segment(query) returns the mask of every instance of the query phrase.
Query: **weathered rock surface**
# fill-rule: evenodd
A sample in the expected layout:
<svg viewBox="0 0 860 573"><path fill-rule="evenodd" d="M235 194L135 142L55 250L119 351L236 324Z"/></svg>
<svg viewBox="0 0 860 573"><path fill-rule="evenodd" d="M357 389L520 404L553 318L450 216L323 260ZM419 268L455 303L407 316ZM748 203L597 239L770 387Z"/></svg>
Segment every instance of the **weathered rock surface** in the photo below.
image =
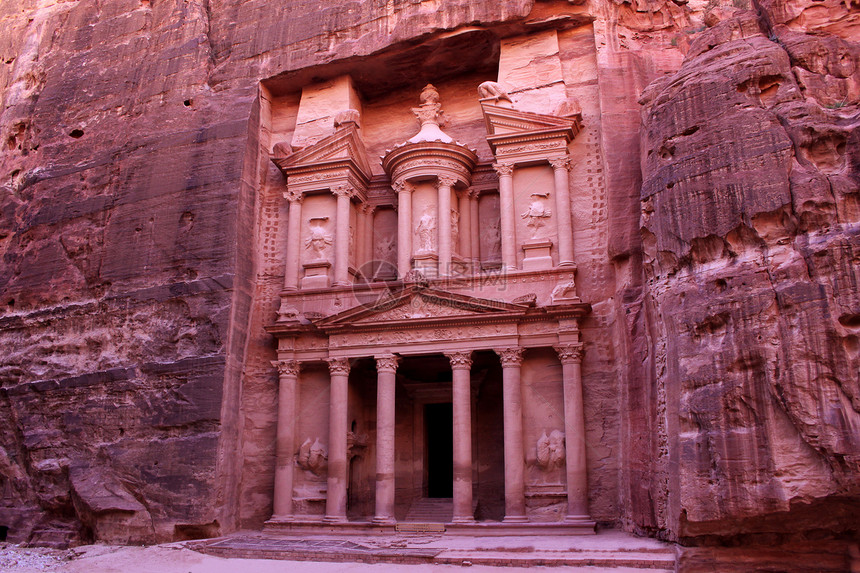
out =
<svg viewBox="0 0 860 573"><path fill-rule="evenodd" d="M710 536L762 541L754 533L785 534L816 530L856 534L860 480L860 391L857 328L860 305L857 286L858 210L860 187L860 112L857 85L860 46L833 23L855 21L858 11L848 3L764 3L764 15L742 11L697 35L679 72L653 82L643 94L641 219L650 364L665 444L661 454L675 470L665 472L665 515L653 524L691 542ZM826 6L829 16L803 20L795 13L819 14Z"/></svg>

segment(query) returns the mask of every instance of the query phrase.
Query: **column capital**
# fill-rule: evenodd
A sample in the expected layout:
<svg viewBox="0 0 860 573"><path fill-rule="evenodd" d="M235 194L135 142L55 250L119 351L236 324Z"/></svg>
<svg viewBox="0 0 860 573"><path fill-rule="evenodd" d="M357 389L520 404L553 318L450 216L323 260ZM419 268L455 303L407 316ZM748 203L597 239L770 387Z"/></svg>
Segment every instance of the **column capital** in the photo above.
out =
<svg viewBox="0 0 860 573"><path fill-rule="evenodd" d="M345 358L330 358L325 361L328 363L329 369L331 375L348 375L350 371L350 366L349 359Z"/></svg>
<svg viewBox="0 0 860 573"><path fill-rule="evenodd" d="M295 202L300 203L302 202L304 197L303 193L296 191L288 191L283 193L283 196L288 202L293 203Z"/></svg>
<svg viewBox="0 0 860 573"><path fill-rule="evenodd" d="M288 376L297 377L301 363L295 360L289 359L287 360L277 360L271 362L272 366L276 367L280 376Z"/></svg>
<svg viewBox="0 0 860 573"><path fill-rule="evenodd" d="M499 177L506 176L511 176L513 172L514 168L514 163L500 163L493 163L492 166L495 171Z"/></svg>
<svg viewBox="0 0 860 573"><path fill-rule="evenodd" d="M363 213L368 215L372 215L379 206L369 204L371 203L364 202L359 206L359 210Z"/></svg>
<svg viewBox="0 0 860 573"><path fill-rule="evenodd" d="M571 344L565 344L554 346L555 351L558 353L560 361L563 363L581 363L584 353L584 345L581 343L573 343Z"/></svg>
<svg viewBox="0 0 860 573"><path fill-rule="evenodd" d="M570 169L570 159L566 156L561 157L551 158L547 160L555 170L564 170L566 171Z"/></svg>
<svg viewBox="0 0 860 573"><path fill-rule="evenodd" d="M518 367L521 365L523 358L523 349L518 347L516 348L509 348L494 350L499 357L503 368L508 367Z"/></svg>
<svg viewBox="0 0 860 573"><path fill-rule="evenodd" d="M458 181L457 177L443 175L439 175L437 178L437 187L445 187L452 188Z"/></svg>
<svg viewBox="0 0 860 573"><path fill-rule="evenodd" d="M413 185L407 181L403 180L399 180L392 183L392 188L396 194L405 193L412 193L415 189Z"/></svg>
<svg viewBox="0 0 860 573"><path fill-rule="evenodd" d="M444 353L449 360L452 370L462 369L467 370L471 368L472 362L471 356L472 352L470 351L458 351L454 352L450 352Z"/></svg>
<svg viewBox="0 0 860 573"><path fill-rule="evenodd" d="M353 186L346 184L339 184L331 187L331 192L336 196L346 196L351 198L356 195L356 190Z"/></svg>
<svg viewBox="0 0 860 573"><path fill-rule="evenodd" d="M387 354L385 355L379 355L375 356L377 372L396 372L398 364L400 361L400 357L393 354Z"/></svg>
<svg viewBox="0 0 860 573"><path fill-rule="evenodd" d="M473 188L469 188L466 192L469 198L472 199L477 199L480 197L481 191L480 189Z"/></svg>

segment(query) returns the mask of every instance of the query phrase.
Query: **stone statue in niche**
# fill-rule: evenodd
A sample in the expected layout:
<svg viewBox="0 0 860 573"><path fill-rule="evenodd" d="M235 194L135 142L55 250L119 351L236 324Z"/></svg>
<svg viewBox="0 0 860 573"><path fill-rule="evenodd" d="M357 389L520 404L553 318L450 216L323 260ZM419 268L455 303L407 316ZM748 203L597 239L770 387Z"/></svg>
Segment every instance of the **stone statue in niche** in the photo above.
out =
<svg viewBox="0 0 860 573"><path fill-rule="evenodd" d="M326 260L325 253L328 246L333 245L332 236L325 230L324 226L329 217L314 217L309 220L309 228L310 232L308 237L305 242L305 246L313 255L316 260Z"/></svg>
<svg viewBox="0 0 860 573"><path fill-rule="evenodd" d="M488 247L488 251L486 257L487 261L499 261L501 258L501 239L500 220L489 220L484 225L484 229L486 233L486 238Z"/></svg>
<svg viewBox="0 0 860 573"><path fill-rule="evenodd" d="M532 200L527 211L521 214L521 218L527 219L527 225L531 230L531 239L536 239L540 230L545 224L545 220L551 216L551 212L544 202L549 194L532 193Z"/></svg>
<svg viewBox="0 0 860 573"><path fill-rule="evenodd" d="M416 228L416 233L418 240L418 253L424 253L433 252L435 247L436 227L436 218L433 212L433 206L429 205L425 208Z"/></svg>
<svg viewBox="0 0 860 573"><path fill-rule="evenodd" d="M356 238L355 229L351 224L349 227L349 234L348 232L349 240L348 249L349 259L354 262L356 255Z"/></svg>
<svg viewBox="0 0 860 573"><path fill-rule="evenodd" d="M504 88L499 83L491 81L482 82L478 87L478 91L480 99L494 99L497 105L502 101L508 102L509 104L513 103L511 99Z"/></svg>
<svg viewBox="0 0 860 573"><path fill-rule="evenodd" d="M536 456L538 466L545 470L550 470L562 467L565 461L565 434L558 430L553 430L548 436L544 430L537 443Z"/></svg>
<svg viewBox="0 0 860 573"><path fill-rule="evenodd" d="M312 444L309 437L300 446L296 460L297 465L302 469L318 475L327 467L327 451L317 437Z"/></svg>

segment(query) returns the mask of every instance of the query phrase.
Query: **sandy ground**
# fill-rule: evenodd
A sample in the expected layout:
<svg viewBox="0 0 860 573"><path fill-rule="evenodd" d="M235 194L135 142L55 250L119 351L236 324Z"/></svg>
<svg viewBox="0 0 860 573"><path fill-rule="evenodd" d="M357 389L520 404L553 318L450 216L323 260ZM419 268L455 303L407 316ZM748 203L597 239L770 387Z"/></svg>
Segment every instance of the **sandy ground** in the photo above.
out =
<svg viewBox="0 0 860 573"><path fill-rule="evenodd" d="M70 550L55 550L36 548L24 548L13 545L0 545L0 573L41 573L45 572L66 573L297 573L384 573L390 571L412 571L428 573L449 573L466 569L471 572L516 573L524 569L517 568L482 566L465 567L452 565L405 565L284 561L249 559L228 559L206 555L187 549L181 544L169 544L145 547L131 547L96 545L80 547ZM528 568L559 572L559 568L536 567Z"/></svg>

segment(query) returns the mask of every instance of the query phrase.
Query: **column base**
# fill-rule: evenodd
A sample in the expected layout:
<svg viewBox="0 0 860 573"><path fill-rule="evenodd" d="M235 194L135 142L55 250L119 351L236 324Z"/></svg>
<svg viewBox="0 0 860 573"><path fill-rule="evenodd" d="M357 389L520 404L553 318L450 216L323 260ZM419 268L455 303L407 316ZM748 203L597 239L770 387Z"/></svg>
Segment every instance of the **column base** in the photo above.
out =
<svg viewBox="0 0 860 573"><path fill-rule="evenodd" d="M564 524L590 525L595 525L595 522L591 519L589 515L567 515L564 519Z"/></svg>
<svg viewBox="0 0 860 573"><path fill-rule="evenodd" d="M376 516L372 518L371 522L376 525L383 525L381 526L390 525L396 525L397 521L393 517L387 516Z"/></svg>
<svg viewBox="0 0 860 573"><path fill-rule="evenodd" d="M511 516L505 516L502 521L504 523L528 523L529 521L528 517L524 515L515 515Z"/></svg>
<svg viewBox="0 0 860 573"><path fill-rule="evenodd" d="M475 524L476 522L473 516L466 517L452 517L452 523L459 524Z"/></svg>
<svg viewBox="0 0 860 573"><path fill-rule="evenodd" d="M290 523L295 521L295 516L291 514L285 515L277 515L273 514L269 521L283 523Z"/></svg>
<svg viewBox="0 0 860 573"><path fill-rule="evenodd" d="M348 523L348 519L344 516L325 516L322 520L323 523L328 524L339 524Z"/></svg>

